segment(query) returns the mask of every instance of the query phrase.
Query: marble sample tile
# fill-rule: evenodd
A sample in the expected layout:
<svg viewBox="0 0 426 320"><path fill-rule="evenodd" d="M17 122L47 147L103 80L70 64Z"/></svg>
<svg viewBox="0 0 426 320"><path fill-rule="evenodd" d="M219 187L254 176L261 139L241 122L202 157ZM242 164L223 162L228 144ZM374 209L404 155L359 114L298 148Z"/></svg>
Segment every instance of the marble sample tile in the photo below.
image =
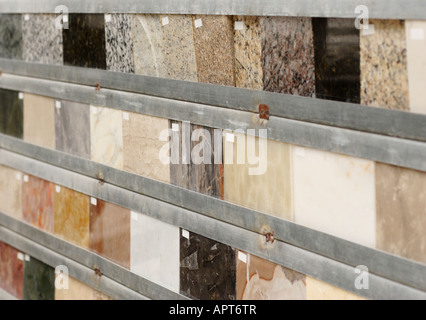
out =
<svg viewBox="0 0 426 320"><path fill-rule="evenodd" d="M290 156L290 147L288 144L271 140L248 137L242 134L233 134L233 139L228 139L227 132L223 140L224 147L224 199L230 202L278 217L288 220L292 220L292 206ZM253 150L260 150L254 154L246 148L246 144L252 144L254 139L256 146ZM256 156L258 158L257 165L250 164ZM259 168L257 173L253 170Z"/></svg>
<svg viewBox="0 0 426 320"><path fill-rule="evenodd" d="M366 246L374 248L376 243L376 214L375 191L375 162L322 151L293 146L293 172L294 210L295 222L310 228L350 241Z"/></svg>
<svg viewBox="0 0 426 320"><path fill-rule="evenodd" d="M313 41L313 32L311 18L287 17L262 17L260 20L262 44L262 59L264 90L272 92L290 94L311 97L315 94L315 70Z"/></svg>
<svg viewBox="0 0 426 320"><path fill-rule="evenodd" d="M193 124L187 125L187 129L183 130L182 122L172 122L172 129L175 124L179 127L179 132L176 131L179 141L179 159L178 164L170 163L170 180L171 184L204 194L221 199L224 199L224 179L222 153L222 138L221 136L218 143L215 138L214 129ZM189 161L184 161L186 152L185 153L186 146L190 146L190 156L186 156ZM191 141L186 139L185 131L191 133ZM218 153L220 160L220 165L215 159ZM193 160L199 156L200 164ZM199 141L192 141L194 139Z"/></svg>
<svg viewBox="0 0 426 320"><path fill-rule="evenodd" d="M370 20L370 25L374 25L374 34L364 35L361 34L360 40L361 72L361 104L376 107L380 107L398 110L409 110L408 80L407 61L407 50L405 36L405 25L403 20Z"/></svg>
<svg viewBox="0 0 426 320"><path fill-rule="evenodd" d="M175 292L179 292L180 260L179 252L180 238L180 229L177 227L138 213L132 212L131 227L131 271L141 275L141 276L150 280Z"/></svg>
<svg viewBox="0 0 426 320"><path fill-rule="evenodd" d="M393 166L381 163L376 163L376 202L377 248L381 250L426 264L426 173L408 169Z"/></svg>
<svg viewBox="0 0 426 320"><path fill-rule="evenodd" d="M76 279L72 277L68 277L68 289L61 289L55 288L55 300L59 300L61 301L68 300L72 301L79 300L114 300L106 295L92 288Z"/></svg>
<svg viewBox="0 0 426 320"><path fill-rule="evenodd" d="M90 232L89 227L90 222L89 203L89 197L78 192L64 187L60 187L59 193L57 189L54 194L54 233L65 240L69 241L85 248L89 248L89 236Z"/></svg>
<svg viewBox="0 0 426 320"><path fill-rule="evenodd" d="M104 14L69 14L69 29L63 29L63 44L64 64L72 66L81 67L102 69L106 69L106 52L105 29Z"/></svg>
<svg viewBox="0 0 426 320"><path fill-rule="evenodd" d="M237 292L237 300L306 300L306 276L297 272L271 262L260 258L253 255L238 251L237 268L237 280L236 284Z"/></svg>
<svg viewBox="0 0 426 320"><path fill-rule="evenodd" d="M22 212L23 220L30 224L47 232L53 233L54 231L54 188L53 184L33 176L28 176L28 181L24 181L22 187Z"/></svg>
<svg viewBox="0 0 426 320"><path fill-rule="evenodd" d="M236 87L258 90L263 90L263 79L262 56L262 48L260 19L259 17L237 16L234 19L234 23L241 23L243 28L241 31L239 28L234 27L235 65L235 83Z"/></svg>
<svg viewBox="0 0 426 320"><path fill-rule="evenodd" d="M109 108L91 106L90 119L91 143L91 160L97 162L119 169L123 169L123 134L122 111Z"/></svg>
<svg viewBox="0 0 426 320"><path fill-rule="evenodd" d="M13 169L0 165L0 212L10 216L18 220L22 219L22 173Z"/></svg>
<svg viewBox="0 0 426 320"><path fill-rule="evenodd" d="M37 260L32 257L31 256L29 261L25 261L24 272L24 289L23 300L54 300L55 296L55 270L51 267L38 260Z"/></svg>
<svg viewBox="0 0 426 320"><path fill-rule="evenodd" d="M83 158L90 159L91 152L90 143L90 109L89 105L68 101L60 101L61 107L59 108L55 108L55 142L57 150L78 156Z"/></svg>
<svg viewBox="0 0 426 320"><path fill-rule="evenodd" d="M406 20L405 23L406 34L407 52L408 79L409 93L409 107L412 112L426 114L426 68L426 55L424 54L426 51L426 42L425 38L426 32L426 21L416 21Z"/></svg>
<svg viewBox="0 0 426 320"><path fill-rule="evenodd" d="M19 92L4 89L0 89L0 133L6 134L14 137L22 139L23 135L23 102L21 98L20 100Z"/></svg>
<svg viewBox="0 0 426 320"><path fill-rule="evenodd" d="M51 149L55 149L55 109L54 105L55 103L54 99L26 93L24 96L24 118L23 139L29 143Z"/></svg>
<svg viewBox="0 0 426 320"><path fill-rule="evenodd" d="M58 16L51 14L27 14L28 20L22 19L23 59L28 62L32 62L57 65L63 65L63 48L62 29L57 29L55 22Z"/></svg>
<svg viewBox="0 0 426 320"><path fill-rule="evenodd" d="M126 14L110 14L110 21L105 21L106 54L106 62L107 70L117 72L134 73L133 47L133 43L130 32L130 15Z"/></svg>
<svg viewBox="0 0 426 320"><path fill-rule="evenodd" d="M92 202L90 206L90 249L98 254L107 258L126 268L130 269L130 211L122 207L100 200L96 200L96 202Z"/></svg>
<svg viewBox="0 0 426 320"><path fill-rule="evenodd" d="M355 27L353 19L331 18L312 18L314 36L315 66L315 76L316 98L355 103L360 103L360 39L359 31Z"/></svg>
<svg viewBox="0 0 426 320"><path fill-rule="evenodd" d="M180 293L192 298L203 300L236 300L236 251L229 246L193 233L190 231L188 235L181 234L180 243ZM181 233L186 233L184 229Z"/></svg>
<svg viewBox="0 0 426 320"><path fill-rule="evenodd" d="M235 68L234 47L234 26L232 16L196 15L194 18L194 28L195 50L199 82L220 85L235 86L235 77L234 72ZM197 27L200 19L202 26Z"/></svg>
<svg viewBox="0 0 426 320"><path fill-rule="evenodd" d="M0 288L1 288L18 299L22 300L23 296L24 282L24 262L18 258L19 251L5 243L0 242Z"/></svg>
<svg viewBox="0 0 426 320"><path fill-rule="evenodd" d="M0 58L14 59L21 60L22 58L23 45L22 42L22 16L19 14L0 14Z"/></svg>
<svg viewBox="0 0 426 320"><path fill-rule="evenodd" d="M307 300L366 300L365 298L339 288L333 286L329 284L310 277L306 277L306 286Z"/></svg>

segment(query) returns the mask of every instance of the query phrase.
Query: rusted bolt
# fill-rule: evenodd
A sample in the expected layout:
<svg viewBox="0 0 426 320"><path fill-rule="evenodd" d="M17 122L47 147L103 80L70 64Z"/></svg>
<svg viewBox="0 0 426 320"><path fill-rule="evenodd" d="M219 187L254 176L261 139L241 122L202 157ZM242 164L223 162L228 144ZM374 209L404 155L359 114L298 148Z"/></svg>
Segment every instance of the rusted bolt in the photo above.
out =
<svg viewBox="0 0 426 320"><path fill-rule="evenodd" d="M268 243L270 242L271 244L274 243L275 239L275 232L266 232L268 233L264 233L265 239L266 237L266 242Z"/></svg>
<svg viewBox="0 0 426 320"><path fill-rule="evenodd" d="M96 91L100 91L101 87L99 83L97 83L96 86Z"/></svg>
<svg viewBox="0 0 426 320"><path fill-rule="evenodd" d="M96 275L100 277L102 277L102 273L99 267L95 266L94 269Z"/></svg>
<svg viewBox="0 0 426 320"><path fill-rule="evenodd" d="M99 183L101 186L104 185L105 182L104 179L99 179Z"/></svg>
<svg viewBox="0 0 426 320"><path fill-rule="evenodd" d="M2 71L0 69L0 76L2 76Z"/></svg>
<svg viewBox="0 0 426 320"><path fill-rule="evenodd" d="M259 107L259 115L260 119L270 120L269 119L270 115L269 111L269 107L268 106L264 104L260 104Z"/></svg>

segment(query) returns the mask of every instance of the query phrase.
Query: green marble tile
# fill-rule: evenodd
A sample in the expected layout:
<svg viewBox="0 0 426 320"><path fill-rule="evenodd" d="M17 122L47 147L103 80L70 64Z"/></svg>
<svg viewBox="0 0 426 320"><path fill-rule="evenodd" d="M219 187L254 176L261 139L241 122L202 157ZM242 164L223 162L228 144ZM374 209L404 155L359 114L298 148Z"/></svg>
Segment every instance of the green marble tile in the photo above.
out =
<svg viewBox="0 0 426 320"><path fill-rule="evenodd" d="M55 273L53 268L31 257L29 261L25 261L24 272L24 300L54 300L55 292L55 288L54 284L55 280Z"/></svg>
<svg viewBox="0 0 426 320"><path fill-rule="evenodd" d="M23 100L19 99L19 93L15 91L0 89L0 133L6 134L18 138L23 138Z"/></svg>
<svg viewBox="0 0 426 320"><path fill-rule="evenodd" d="M10 59L22 59L23 52L22 29L22 16L19 14L0 14L0 57Z"/></svg>

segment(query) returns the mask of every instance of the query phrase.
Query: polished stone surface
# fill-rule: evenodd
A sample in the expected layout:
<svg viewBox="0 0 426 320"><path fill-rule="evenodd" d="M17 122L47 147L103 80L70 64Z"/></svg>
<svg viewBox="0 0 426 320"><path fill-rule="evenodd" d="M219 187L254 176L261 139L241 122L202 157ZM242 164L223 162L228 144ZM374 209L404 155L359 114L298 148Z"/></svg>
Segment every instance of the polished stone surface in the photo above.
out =
<svg viewBox="0 0 426 320"><path fill-rule="evenodd" d="M180 228L160 221L139 213L132 212L131 227L131 271L136 273L150 280L175 292L179 292L179 280L180 270L179 249L180 241L179 234Z"/></svg>
<svg viewBox="0 0 426 320"><path fill-rule="evenodd" d="M51 183L33 176L28 176L28 182L24 181L23 183L22 196L22 212L23 220L30 224L47 232L54 233L54 185Z"/></svg>
<svg viewBox="0 0 426 320"><path fill-rule="evenodd" d="M79 300L112 300L111 298L104 294L94 289L72 277L68 277L68 289L61 289L55 288L55 300L68 300L72 301Z"/></svg>
<svg viewBox="0 0 426 320"><path fill-rule="evenodd" d="M235 64L235 82L236 87L258 90L263 90L262 50L260 17L237 16L234 19L234 23L243 23L243 30L234 28Z"/></svg>
<svg viewBox="0 0 426 320"><path fill-rule="evenodd" d="M262 17L260 20L262 44L262 58L264 90L266 91L289 94L311 97L315 94L315 71L313 41L313 32L311 18L275 17Z"/></svg>
<svg viewBox="0 0 426 320"><path fill-rule="evenodd" d="M376 193L377 219L376 223L377 227L377 248L403 257L421 262L426 264L426 173L380 163L376 163Z"/></svg>
<svg viewBox="0 0 426 320"><path fill-rule="evenodd" d="M194 26L195 52L197 64L198 76L198 82L230 86L235 86L235 80L234 71L235 67L234 48L234 25L232 17L228 16L212 16L197 15L192 19L202 21L202 26L198 28Z"/></svg>
<svg viewBox="0 0 426 320"><path fill-rule="evenodd" d="M366 246L374 248L376 243L376 213L375 190L375 162L307 148L293 147L294 213L296 223Z"/></svg>
<svg viewBox="0 0 426 320"><path fill-rule="evenodd" d="M0 165L0 212L1 212L19 220L22 218L22 173L13 169Z"/></svg>
<svg viewBox="0 0 426 320"><path fill-rule="evenodd" d="M292 220L291 172L290 163L290 146L285 143L275 141L256 138L257 151L260 145L265 147L260 148L265 155L255 162L249 160L249 154L251 159L259 155L260 150L254 155L248 152L248 148L244 148L244 144L252 141L252 137L248 138L246 135L236 134L234 137L234 142L229 141L225 135L224 140L224 157L225 161L224 168L224 199L230 202L281 218L288 220ZM259 167L259 172L250 172ZM254 163L258 162L258 164L249 164ZM263 171L261 167L265 167Z"/></svg>
<svg viewBox="0 0 426 320"><path fill-rule="evenodd" d="M127 118L123 118L123 148L124 170L136 174L168 183L170 182L170 165L161 163L159 156L161 148L168 142L160 141L160 133L164 130L168 130L169 126L169 120L140 114L132 113L122 113Z"/></svg>
<svg viewBox="0 0 426 320"><path fill-rule="evenodd" d="M55 149L55 103L54 99L36 95L25 93L24 98L24 124L23 135L24 141L40 146L51 149Z"/></svg>
<svg viewBox="0 0 426 320"><path fill-rule="evenodd" d="M336 287L326 283L310 277L306 277L306 282L307 300L367 300L360 296Z"/></svg>
<svg viewBox="0 0 426 320"><path fill-rule="evenodd" d="M133 48L133 43L130 32L130 15L124 14L110 14L111 21L105 21L106 52L106 60L107 70L118 72L134 73Z"/></svg>
<svg viewBox="0 0 426 320"><path fill-rule="evenodd" d="M426 21L413 21L407 20L405 23L406 34L407 52L408 78L409 94L409 104L411 112L426 114L426 68L426 55L424 54L426 51L426 43L425 39L426 35Z"/></svg>
<svg viewBox="0 0 426 320"><path fill-rule="evenodd" d="M237 280L236 284L237 290L237 300L306 300L306 276L294 271L255 256L239 250L237 262Z"/></svg>
<svg viewBox="0 0 426 320"><path fill-rule="evenodd" d="M0 57L10 59L22 59L23 44L22 43L22 16L19 14L0 14Z"/></svg>
<svg viewBox="0 0 426 320"><path fill-rule="evenodd" d="M57 191L55 186L54 201L54 233L66 240L85 248L89 248L89 226L90 222L89 203L89 197L75 191L60 186L60 192Z"/></svg>
<svg viewBox="0 0 426 320"><path fill-rule="evenodd" d="M190 232L188 239L181 234L180 243L180 289L181 293L189 297L204 300L236 300L236 252L233 248L218 242Z"/></svg>
<svg viewBox="0 0 426 320"><path fill-rule="evenodd" d="M61 101L61 108L55 108L55 134L56 148L57 150L72 154L83 158L90 159L90 109L89 105L82 104L69 101Z"/></svg>
<svg viewBox="0 0 426 320"><path fill-rule="evenodd" d="M312 22L314 34L315 64L316 98L356 103L360 102L360 47L359 31L355 27L353 19L337 19L313 18Z"/></svg>
<svg viewBox="0 0 426 320"><path fill-rule="evenodd" d="M0 288L1 288L18 299L23 299L23 291L24 287L23 283L24 277L24 264L23 260L18 259L18 255L19 251L12 247L0 241Z"/></svg>
<svg viewBox="0 0 426 320"><path fill-rule="evenodd" d="M361 57L361 103L365 105L400 110L409 110L408 80L407 61L407 51L405 35L405 25L404 21L396 20L370 20L370 24L374 25L374 34L368 35L361 35L360 39Z"/></svg>
<svg viewBox="0 0 426 320"><path fill-rule="evenodd" d="M23 300L54 300L55 296L55 270L51 267L38 260L37 260L30 256L30 261L25 261L24 272L24 289Z"/></svg>
<svg viewBox="0 0 426 320"><path fill-rule="evenodd" d="M90 208L90 249L95 252L117 263L126 268L130 269L130 212L129 210L101 200L97 200L95 206L92 202Z"/></svg>
<svg viewBox="0 0 426 320"><path fill-rule="evenodd" d="M24 19L22 21L23 55L23 59L28 62L32 62L57 65L63 65L63 48L62 29L57 29L55 23L57 16L52 14L28 14L28 20Z"/></svg>
<svg viewBox="0 0 426 320"><path fill-rule="evenodd" d="M63 42L64 64L66 65L91 68L106 69L106 50L105 31L104 14L69 14L69 29L63 29Z"/></svg>
<svg viewBox="0 0 426 320"><path fill-rule="evenodd" d="M100 163L119 169L123 169L123 139L122 116L122 111L113 109L93 106L91 106L90 119L91 143L91 160Z"/></svg>
<svg viewBox="0 0 426 320"><path fill-rule="evenodd" d="M19 97L19 92L4 89L0 89L0 110L1 108L0 117L0 133L10 135L17 138L23 138L23 101Z"/></svg>
<svg viewBox="0 0 426 320"><path fill-rule="evenodd" d="M178 164L170 164L170 183L194 191L218 198L223 199L224 195L224 183L223 164L216 164L214 158L215 150L217 149L218 154L222 154L222 143L221 138L219 145L215 144L214 133L214 129L191 124L189 128L192 135L192 139L194 139L194 133L200 135L199 141L191 141L186 144L184 138L182 143L182 134L183 130L181 122L172 122L179 125L179 132L175 132L179 135L180 146L179 144L179 160ZM187 165L184 159L186 152L184 152L185 145L189 145L191 154ZM194 163L194 155L200 158L201 164ZM210 157L204 150L211 150Z"/></svg>

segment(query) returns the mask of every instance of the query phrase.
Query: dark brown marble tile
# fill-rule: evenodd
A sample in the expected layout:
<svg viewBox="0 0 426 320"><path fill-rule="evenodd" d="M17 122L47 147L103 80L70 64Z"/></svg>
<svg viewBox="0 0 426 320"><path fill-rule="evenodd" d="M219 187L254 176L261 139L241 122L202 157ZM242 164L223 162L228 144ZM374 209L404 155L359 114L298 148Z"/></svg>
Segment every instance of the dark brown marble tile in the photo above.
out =
<svg viewBox="0 0 426 320"><path fill-rule="evenodd" d="M24 265L23 261L18 259L18 255L19 251L12 247L0 241L0 288L6 291L10 294L19 299L23 299L23 292L24 284L23 286L24 272Z"/></svg>
<svg viewBox="0 0 426 320"><path fill-rule="evenodd" d="M30 257L30 261L25 261L24 274L24 291L23 300L54 300L55 292L55 272L53 268L47 265L40 261Z"/></svg>
<svg viewBox="0 0 426 320"><path fill-rule="evenodd" d="M19 92L4 89L0 89L0 133L6 134L14 137L22 139L23 137L23 100L19 98Z"/></svg>

